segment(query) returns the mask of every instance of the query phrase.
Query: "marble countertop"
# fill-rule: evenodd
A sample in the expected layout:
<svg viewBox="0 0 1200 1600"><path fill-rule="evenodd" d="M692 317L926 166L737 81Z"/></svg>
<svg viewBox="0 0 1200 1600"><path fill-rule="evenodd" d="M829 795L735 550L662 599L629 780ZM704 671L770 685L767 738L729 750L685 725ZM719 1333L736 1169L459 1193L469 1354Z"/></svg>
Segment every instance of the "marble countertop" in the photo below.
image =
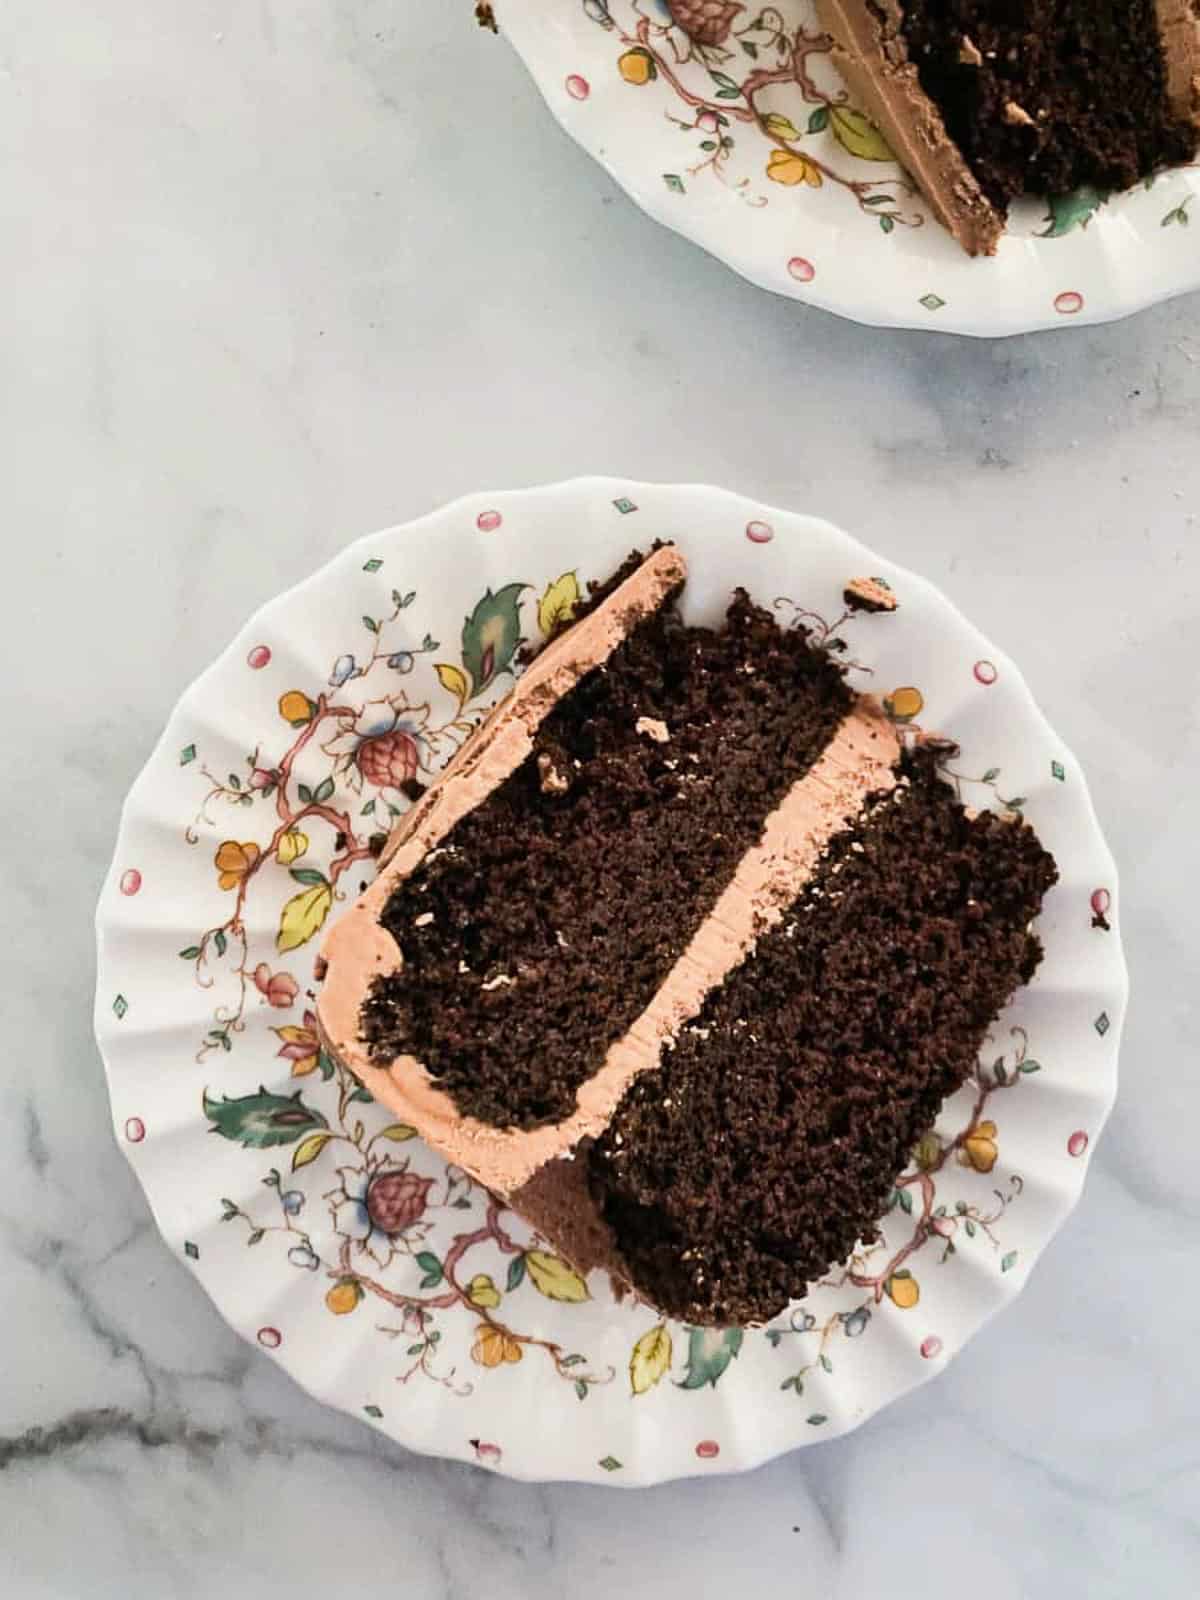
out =
<svg viewBox="0 0 1200 1600"><path fill-rule="evenodd" d="M1 642L11 747L2 870L10 940L2 987L10 1058L0 1140L0 1591L16 1600L133 1600L391 1591L427 1600L790 1592L1015 1600L1194 1596L1200 1560L1197 991L1200 740L1200 299L1172 304L1123 325L992 344L866 331L765 296L648 221L557 131L510 51L472 29L466 3L417 9L392 0L10 0L0 21L7 619ZM1021 665L1048 714L1084 763L1124 878L1124 934L1134 983L1120 1099L1064 1250L1053 1246L1024 1294L942 1377L851 1436L748 1475L635 1493L524 1485L410 1456L308 1398L233 1335L158 1239L141 1194L114 1145L91 1023L92 914L123 796L176 697L254 607L357 536L469 490L592 472L716 482L834 519L934 580Z"/></svg>

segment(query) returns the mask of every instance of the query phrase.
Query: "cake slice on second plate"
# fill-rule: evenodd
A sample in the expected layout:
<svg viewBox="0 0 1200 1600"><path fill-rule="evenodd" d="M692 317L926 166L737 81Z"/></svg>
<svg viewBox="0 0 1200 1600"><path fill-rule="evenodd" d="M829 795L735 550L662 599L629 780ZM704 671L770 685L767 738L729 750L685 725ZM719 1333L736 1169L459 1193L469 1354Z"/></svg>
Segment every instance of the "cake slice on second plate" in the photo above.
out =
<svg viewBox="0 0 1200 1600"><path fill-rule="evenodd" d="M854 0L817 0L818 15L835 42L834 58L854 97L882 131L944 225L970 254L993 253L1004 230L1009 204L1024 193L1058 198L1086 188L1102 196L1129 188L1158 169L1192 161L1200 141L1200 9L1195 0Z"/></svg>

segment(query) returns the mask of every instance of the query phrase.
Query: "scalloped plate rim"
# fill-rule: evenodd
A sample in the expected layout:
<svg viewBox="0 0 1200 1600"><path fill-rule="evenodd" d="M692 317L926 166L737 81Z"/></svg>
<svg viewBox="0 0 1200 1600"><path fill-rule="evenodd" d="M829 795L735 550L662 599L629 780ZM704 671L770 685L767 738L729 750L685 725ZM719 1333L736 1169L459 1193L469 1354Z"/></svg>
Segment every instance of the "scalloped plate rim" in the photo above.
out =
<svg viewBox="0 0 1200 1600"><path fill-rule="evenodd" d="M737 507L738 516L802 520L830 532L868 561L879 561L930 597L985 648L987 659L1002 667L1043 733L1050 734L1077 776L1094 850L1103 861L1115 898L1120 876L1098 820L1084 770L1051 726L1012 657L992 643L934 583L889 557L880 557L854 535L824 517L773 505L721 486L587 475L523 487L472 491L419 516L353 539L311 572L256 607L205 668L191 680L176 701L121 805L113 853L96 906L97 971L93 1027L109 1090L114 1139L139 1181L157 1228L174 1255L182 1254L143 1169L144 1146L124 1139L114 1094L116 1070L102 1032L108 1021L105 993L107 912L127 836L142 810L142 794L155 786L155 766L170 747L178 718L269 615L328 580L334 570L380 540L451 523L482 504L562 497L586 499L644 492L724 500ZM886 1396L832 1431L804 1438L738 1460L709 1462L692 1458L664 1472L630 1464L619 1477L592 1469L541 1471L507 1465L484 1469L523 1483L576 1482L631 1489L690 1478L748 1472L788 1454L853 1432L897 1400L930 1382L1020 1293L1082 1197L1094 1151L1112 1112L1118 1090L1120 1048L1129 996L1129 978L1119 924L1114 927L1117 971L1111 985L1111 1026L1104 1040L1106 1073L1091 1091L1096 1113L1089 1126L1088 1159L1069 1169L1071 1179L1051 1191L1051 1218L1038 1241L1022 1246L1027 1265L1018 1277L995 1279L999 1293L960 1342L946 1348L940 1358L892 1385ZM447 1454L435 1440L405 1437L371 1420L333 1392L344 1368L335 1367L331 1383L303 1374L281 1351L265 1351L306 1393L429 1459L464 1460ZM197 1261L182 1259L228 1325L261 1352L253 1325L261 1313L245 1313L223 1300Z"/></svg>

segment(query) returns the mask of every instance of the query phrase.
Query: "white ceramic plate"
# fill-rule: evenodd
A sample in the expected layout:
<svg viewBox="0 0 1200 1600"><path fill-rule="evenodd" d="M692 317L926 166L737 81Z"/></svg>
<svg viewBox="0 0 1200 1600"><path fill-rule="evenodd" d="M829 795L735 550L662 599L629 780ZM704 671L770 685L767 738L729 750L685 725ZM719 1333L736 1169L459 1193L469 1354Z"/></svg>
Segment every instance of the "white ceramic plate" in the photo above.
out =
<svg viewBox="0 0 1200 1600"><path fill-rule="evenodd" d="M939 226L859 112L847 105L810 0L784 0L765 6L708 0L711 43L699 43L672 20L669 0L496 0L501 30L516 46L559 122L645 210L762 286L862 322L989 336L1111 320L1200 285L1200 238L1188 222L1200 219L1200 166L1173 172L1104 205L1085 193L1051 209L1033 202L1018 207L995 259L971 261ZM696 16L700 0L680 0L679 17Z"/></svg>
<svg viewBox="0 0 1200 1600"><path fill-rule="evenodd" d="M517 1476L645 1484L689 1473L742 1469L845 1431L942 1367L991 1313L1012 1297L1078 1197L1090 1150L1112 1104L1126 984L1116 924L1115 874L1074 760L1037 711L1015 668L928 585L821 521L764 507L718 489L585 480L547 488L478 496L352 546L309 580L266 606L185 695L128 799L99 912L98 1035L107 1065L117 1135L142 1180L163 1233L239 1332L269 1351L309 1390L419 1450L480 1462ZM463 667L487 618L515 605L524 636L538 638L542 601L612 570L631 548L674 538L689 557L688 614L716 620L735 584L845 639L856 682L890 697L895 712L962 744L953 768L973 804L1021 804L1061 866L1040 925L1047 953L1037 979L996 1026L974 1085L947 1104L935 1138L895 1191L882 1245L857 1257L768 1330L737 1334L694 1332L611 1297L605 1280L584 1287L485 1194L399 1128L320 1053L311 1025L319 926L340 913L372 871L368 838L407 803L392 785L440 765L510 679L502 651L487 689L470 695ZM882 575L900 600L894 616L844 616L843 585L861 575ZM398 1233L372 1228L363 1196L385 1179Z"/></svg>

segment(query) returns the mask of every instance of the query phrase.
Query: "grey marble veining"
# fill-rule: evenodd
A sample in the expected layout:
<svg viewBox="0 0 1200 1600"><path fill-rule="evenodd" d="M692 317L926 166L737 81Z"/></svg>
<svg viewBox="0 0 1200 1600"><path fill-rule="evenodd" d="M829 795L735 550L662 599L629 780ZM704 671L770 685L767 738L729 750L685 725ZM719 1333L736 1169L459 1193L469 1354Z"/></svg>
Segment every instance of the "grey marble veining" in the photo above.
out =
<svg viewBox="0 0 1200 1600"><path fill-rule="evenodd" d="M1192 1597L1200 1570L1198 1035L1200 695L1200 301L1180 301L1117 327L991 344L867 331L765 296L640 216L555 128L509 50L471 27L468 6L396 0L10 0L0 17L0 257L4 466L6 821L0 848L8 940L3 976L6 1114L0 1121L0 1593L18 1600L133 1600L393 1591L426 1600L791 1593L1034 1600ZM356 536L474 488L546 480L585 471L715 482L833 518L930 577L1020 661L1043 706L1085 765L1124 877L1124 931L1134 984L1119 1103L1079 1210L1020 1299L942 1377L852 1436L749 1475L627 1495L570 1487L530 1488L412 1456L309 1400L231 1332L158 1240L139 1190L114 1146L90 1022L91 914L123 795L177 695L254 607Z"/></svg>

